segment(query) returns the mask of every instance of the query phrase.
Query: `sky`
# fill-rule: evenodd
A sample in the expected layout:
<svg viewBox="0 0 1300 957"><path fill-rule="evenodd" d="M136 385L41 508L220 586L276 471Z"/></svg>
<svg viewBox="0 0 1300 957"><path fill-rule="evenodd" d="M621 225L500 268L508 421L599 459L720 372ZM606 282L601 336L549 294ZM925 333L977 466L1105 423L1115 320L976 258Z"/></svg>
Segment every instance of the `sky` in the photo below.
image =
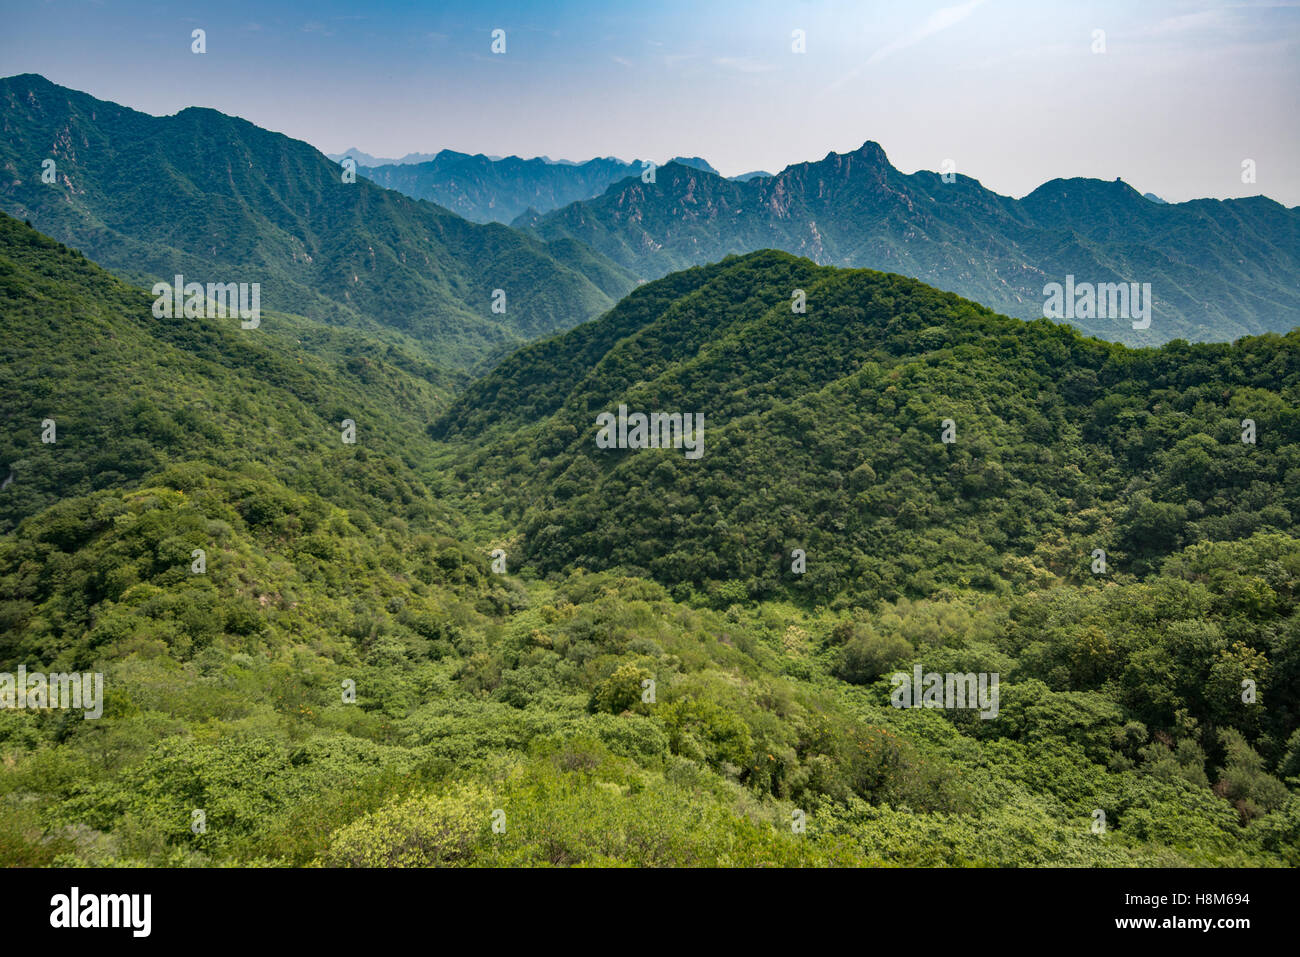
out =
<svg viewBox="0 0 1300 957"><path fill-rule="evenodd" d="M212 107L336 153L353 148L387 158L442 149L584 160L598 155L663 160L676 155L702 156L727 176L817 159L875 140L902 171L951 167L1001 193L1020 197L1054 177L1118 178L1171 201L1264 194L1290 206L1300 205L1300 0L1230 3L1141 0L1067 3L1050 0L910 0L906 2L677 0L532 2L449 2L228 0L219 4L49 0L0 0L0 76L29 72L145 112L168 115L188 106ZM192 53L192 30L205 30L207 53ZM504 30L505 53L492 53L492 31ZM1254 162L1255 183L1242 182L1245 161ZM805 52L795 52L795 31L802 31Z"/></svg>

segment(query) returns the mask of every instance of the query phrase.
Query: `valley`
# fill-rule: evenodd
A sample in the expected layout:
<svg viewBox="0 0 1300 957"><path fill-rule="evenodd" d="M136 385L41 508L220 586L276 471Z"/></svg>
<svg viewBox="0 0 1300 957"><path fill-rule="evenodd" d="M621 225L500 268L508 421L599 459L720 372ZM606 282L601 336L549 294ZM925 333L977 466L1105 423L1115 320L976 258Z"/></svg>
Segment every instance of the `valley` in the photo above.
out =
<svg viewBox="0 0 1300 957"><path fill-rule="evenodd" d="M328 338L273 310L255 332L218 318L155 319L150 298L19 222L0 220L0 290L6 322L3 464L13 468L0 547L0 658L104 675L104 718L0 711L2 860L21 865L942 865L1296 865L1298 716L1300 550L1295 539L1297 335L1135 353L1045 322L1024 324L897 276L824 267L777 252L738 257L644 285L600 320L530 347L457 396L395 347ZM596 409L705 408L711 442L698 462L659 452L595 451ZM996 719L974 710L894 707L891 674L917 670L999 677ZM58 443L42 447L35 428L44 410L58 414ZM1247 410L1259 423L1260 444L1245 448L1236 423ZM961 423L951 446L939 441L939 411ZM1088 571L1095 544L1108 546L1107 574ZM807 290L807 314L790 313L790 289ZM1260 689L1255 706L1238 699L1243 678ZM355 444L339 443L341 419L356 422Z"/></svg>

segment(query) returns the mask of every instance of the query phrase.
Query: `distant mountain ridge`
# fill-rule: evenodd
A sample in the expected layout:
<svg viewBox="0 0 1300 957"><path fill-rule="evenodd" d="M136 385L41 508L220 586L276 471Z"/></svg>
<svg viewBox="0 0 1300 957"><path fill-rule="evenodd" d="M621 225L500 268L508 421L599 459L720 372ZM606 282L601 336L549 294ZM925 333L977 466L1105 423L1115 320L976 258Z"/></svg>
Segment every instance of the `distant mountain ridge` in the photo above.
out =
<svg viewBox="0 0 1300 957"><path fill-rule="evenodd" d="M4 137L0 144L0 208L143 286L179 274L203 282L259 282L262 307L343 325L393 328L424 346L429 357L447 367L465 369L489 361L528 339L571 327L608 309L635 282L626 271L570 240L542 242L498 224L477 225L435 205L380 188L362 177L346 183L341 168L309 145L209 109L188 108L172 116L155 117L66 88L31 74L0 79ZM53 170L55 183L41 182L46 168Z"/></svg>
<svg viewBox="0 0 1300 957"><path fill-rule="evenodd" d="M518 156L497 157L445 149L434 155L412 154L400 161L365 162L358 151L332 156L339 161L349 155L358 161L358 172L378 184L416 198L437 203L476 223L499 222L507 225L524 215L542 214L573 202L597 197L611 185L629 177L640 177L648 165L644 160L623 161L615 157L598 157L582 162L554 160L546 156L525 159ZM713 166L701 157L675 157L663 164L674 163L721 176ZM426 158L412 161L414 155Z"/></svg>
<svg viewBox="0 0 1300 957"><path fill-rule="evenodd" d="M689 157L679 156L673 158L668 162L678 164L711 173L715 175L722 176L714 167L701 157Z"/></svg>
<svg viewBox="0 0 1300 957"><path fill-rule="evenodd" d="M427 162L434 159L437 154L411 152L400 158L387 158L377 157L357 149L350 149L338 154L324 154L330 159L336 162L340 162L344 159L350 157L356 161L358 165L374 166L387 165L401 165Z"/></svg>
<svg viewBox="0 0 1300 957"><path fill-rule="evenodd" d="M439 204L476 223L508 223L531 209L543 213L575 201L600 195L611 183L640 174L643 167L640 161L625 162L612 157L592 159L582 163L558 163L542 157L527 159L513 156L497 159L480 154L470 154L444 149L431 159L413 164L359 165L357 173L386 188Z"/></svg>
<svg viewBox="0 0 1300 957"><path fill-rule="evenodd" d="M935 172L902 173L892 166L878 143L867 142L859 150L789 167L775 175L738 182L673 162L658 169L654 184L633 180L614 184L603 195L547 213L522 215L513 224L549 241L563 237L578 240L649 281L680 269L763 248L781 249L829 265L875 268L911 276L1023 320L1043 316L1044 286L1074 277L1081 283L1151 283L1154 306L1150 328L1136 329L1124 318L1080 318L1074 323L1085 332L1132 345L1150 345L1173 339L1231 341L1243 335L1287 330L1300 323L1300 209L1289 209L1265 197L1162 204L1143 197L1127 184L1080 178L1051 180L1021 200L1002 196L959 174L949 182Z"/></svg>
<svg viewBox="0 0 1300 957"><path fill-rule="evenodd" d="M327 158L337 162L350 157L360 165L375 167L389 165L409 165L436 161L442 152L457 154L455 150L443 150L436 153L410 152L399 158L378 157L357 149L350 149L340 153L326 153ZM566 159L554 159L546 155L535 157L548 165L573 166L582 164L575 161ZM486 153L488 160L499 161L509 158L520 158L516 156L506 157ZM481 155L462 153L458 155ZM605 157L610 160L615 157Z"/></svg>

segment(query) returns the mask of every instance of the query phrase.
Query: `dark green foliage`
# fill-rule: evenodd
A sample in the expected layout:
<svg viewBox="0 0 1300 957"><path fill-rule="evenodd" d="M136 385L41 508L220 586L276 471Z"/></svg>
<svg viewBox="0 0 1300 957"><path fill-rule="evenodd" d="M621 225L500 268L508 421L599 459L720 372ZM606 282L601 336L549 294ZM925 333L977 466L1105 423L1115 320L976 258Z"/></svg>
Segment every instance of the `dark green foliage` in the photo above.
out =
<svg viewBox="0 0 1300 957"><path fill-rule="evenodd" d="M5 318L5 362L0 367L0 471L14 479L0 495L0 530L61 499L59 528L46 534L68 549L95 528L96 518L70 509L65 499L95 490L132 484L169 463L192 459L208 463L175 479L186 492L214 465L246 473L238 511L255 526L311 528L317 517L291 514L293 507L257 481L270 473L299 490L311 490L345 507L364 502L378 512L395 505L408 517L439 512L415 468L419 459L405 435L424 431L432 411L445 402L448 379L405 350L271 314L258 329L243 330L236 319L155 319L150 296L111 277L77 253L0 214L0 310ZM358 446L343 446L340 422L347 417L358 423ZM54 444L41 442L45 419L55 420Z"/></svg>
<svg viewBox="0 0 1300 957"><path fill-rule="evenodd" d="M1043 321L1020 323L896 275L830 269L777 252L761 252L672 276L636 291L602 319L522 351L468 390L435 424L434 433L464 439L487 433L494 441L472 449L460 474L472 487L488 490L523 533L528 562L539 571L620 566L714 596L720 607L739 598L781 595L856 602L927 594L944 587L1014 590L1054 579L1091 582L1092 551L1106 550L1109 578L1149 574L1165 556L1197 541L1239 539L1265 529L1291 531L1300 512L1300 333L1245 340L1234 346L1172 343L1157 350L1130 351ZM703 412L706 452L697 462L677 450L622 451L596 448L596 416L624 404L632 411ZM807 291L808 313L791 313L791 289ZM807 552L807 575L790 573L794 548ZM1257 443L1242 443L1242 419L1256 423ZM956 442L940 441L948 418L956 424Z"/></svg>

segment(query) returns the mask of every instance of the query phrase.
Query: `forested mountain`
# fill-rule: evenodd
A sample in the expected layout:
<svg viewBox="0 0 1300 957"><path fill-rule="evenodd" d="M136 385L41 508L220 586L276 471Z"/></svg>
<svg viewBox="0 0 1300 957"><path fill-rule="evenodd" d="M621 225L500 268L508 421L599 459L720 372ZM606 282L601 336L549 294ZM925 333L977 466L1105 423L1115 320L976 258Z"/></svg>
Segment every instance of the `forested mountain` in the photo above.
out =
<svg viewBox="0 0 1300 957"><path fill-rule="evenodd" d="M11 479L0 499L0 531L10 531L22 518L98 489L128 486L176 461L199 460L234 471L245 468L302 491L326 492L340 504L381 506L400 501L429 514L440 511L415 469L420 451L403 436L422 432L437 409L445 406L453 382L403 341L387 342L289 315L269 313L257 329L242 329L239 318L155 318L151 294L128 285L27 225L0 214L0 314L4 315L3 364L0 368L0 480ZM356 421L370 451L347 456L347 467L338 468L342 419ZM43 421L52 420L52 442L42 442ZM69 509L66 513L74 523L90 519ZM380 460L370 454L377 447L392 454Z"/></svg>
<svg viewBox="0 0 1300 957"><path fill-rule="evenodd" d="M481 154L472 155L443 149L431 161L358 167L358 172L381 186L439 204L471 221L509 223L530 209L543 213L578 200L593 198L615 182L641 173L642 165L638 160L627 163L614 158L596 158L580 164L552 163L540 158L524 159L514 156L494 160Z"/></svg>
<svg viewBox="0 0 1300 957"><path fill-rule="evenodd" d="M469 484L490 492L519 523L521 549L537 570L622 567L676 586L753 597L810 593L823 601L850 596L855 603L923 596L940 587L1014 588L1047 571L1073 581L1088 581L1093 548L1106 549L1114 574L1145 574L1175 550L1197 541L1241 538L1258 530L1292 531L1300 510L1300 332L1247 339L1234 346L1177 344L1139 352L1081 336L1062 324L1016 321L900 276L823 267L784 253L766 251L679 273L638 289L602 319L522 350L468 389L433 427L438 436L494 437L463 475ZM606 450L595 444L596 415L623 406L635 410L704 414L704 456L693 461L681 452ZM790 553L798 547L808 555L807 575L790 575ZM1255 423L1256 444L1241 441L1246 418ZM941 441L947 420L954 424L955 442ZM795 290L802 291L805 312L793 312Z"/></svg>
<svg viewBox="0 0 1300 957"><path fill-rule="evenodd" d="M830 265L874 268L903 274L977 301L1007 315L1029 319L1043 316L1047 283L1150 283L1154 303L1148 328L1136 328L1129 318L1079 318L1071 320L1087 333L1130 344L1156 344L1176 338L1228 342L1243 335L1290 330L1300 312L1300 212L1263 197L1164 204L1151 201L1124 183L1085 179L1053 180L1019 201L993 193L969 177L926 172L904 175L891 165L879 145L869 141L858 150L788 167L774 176L732 181L677 163L660 168L652 185L638 179L614 184L602 196L541 215L527 213L515 223L546 239L574 237L648 280L690 266L764 248L777 248Z"/></svg>
<svg viewBox="0 0 1300 957"><path fill-rule="evenodd" d="M769 251L674 275L639 289L602 319L527 349L449 409L441 375L406 345L275 312L256 330L230 319L154 318L149 297L24 224L0 216L0 470L0 667L102 672L104 716L0 708L0 865L66 865L1208 865L1300 865L1300 549L1291 531L1296 453L1295 336L1133 353L1043 322L1024 324L897 276L831 269ZM592 452L593 415L616 403L705 412L704 456L688 461L679 450ZM891 707L889 672L913 668L1000 673L999 716ZM1114 547L1111 570L1096 579L1080 567L1094 544ZM808 549L805 581L786 575L791 545ZM1241 445L1239 416L1257 422L1258 444ZM956 417L956 444L939 442L940 416ZM790 312L792 286L806 290L806 314ZM1243 704L1242 680L1258 684L1258 702Z"/></svg>
<svg viewBox="0 0 1300 957"><path fill-rule="evenodd" d="M150 116L61 87L33 74L0 79L4 134L0 144L0 207L142 285L179 274L200 282L260 282L263 307L364 328L394 328L420 341L433 359L452 367L469 367L538 335L567 328L604 310L633 284L630 276L602 257L566 242L548 245L497 224L475 225L433 204L419 202L366 181L344 182L342 169L310 146L209 109L190 108L170 117Z"/></svg>

